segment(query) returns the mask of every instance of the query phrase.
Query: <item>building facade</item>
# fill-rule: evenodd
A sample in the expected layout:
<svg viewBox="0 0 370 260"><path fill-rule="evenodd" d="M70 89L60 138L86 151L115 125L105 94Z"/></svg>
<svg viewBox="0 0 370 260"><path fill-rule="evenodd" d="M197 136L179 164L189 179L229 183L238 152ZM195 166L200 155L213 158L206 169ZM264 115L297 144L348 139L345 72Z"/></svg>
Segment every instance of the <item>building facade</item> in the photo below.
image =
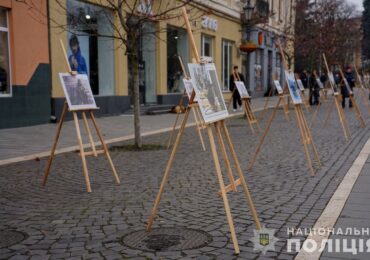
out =
<svg viewBox="0 0 370 260"><path fill-rule="evenodd" d="M38 13L14 0L0 0L0 14L6 13L8 25L0 24L0 33L7 35L8 47L1 46L8 54L4 56L2 50L0 58L1 66L7 66L9 73L6 90L0 92L0 106L13 107L12 114L0 114L0 128L43 123L47 123L51 116L59 117L65 99L58 73L68 71L66 58L72 67L76 64L85 64L79 69L88 75L93 93L101 115L111 115L123 113L130 109L132 103L131 96L133 81L132 76L132 59L117 35L120 23L115 11L105 6L103 0L73 0L39 1ZM283 70L280 56L277 51L275 43L277 39L285 34L289 26L294 20L294 0L267 1L257 0L251 3L257 7L262 5L262 11L267 11L264 21L253 25L249 34L250 39L258 44L257 50L247 55L239 50L245 28L241 18L242 14L242 4L234 0L199 1L188 7L196 44L202 56L211 57L216 66L221 86L227 98L230 94L229 87L230 74L234 65L238 65L247 77L247 85L254 96L262 96L270 86L274 77L282 80ZM184 90L182 82L183 73L178 57L181 57L184 64L191 62L193 55L182 17L174 17L145 23L140 29L138 44L139 48L140 102L145 105L158 104L176 104ZM159 1L141 0L135 8L134 13L138 16L143 12L156 12ZM72 55L71 42L78 43L78 55ZM67 48L67 58L63 53L60 42ZM47 19L43 22L37 21L36 17ZM10 123L16 117L18 123ZM173 5L177 1L167 1Z"/></svg>

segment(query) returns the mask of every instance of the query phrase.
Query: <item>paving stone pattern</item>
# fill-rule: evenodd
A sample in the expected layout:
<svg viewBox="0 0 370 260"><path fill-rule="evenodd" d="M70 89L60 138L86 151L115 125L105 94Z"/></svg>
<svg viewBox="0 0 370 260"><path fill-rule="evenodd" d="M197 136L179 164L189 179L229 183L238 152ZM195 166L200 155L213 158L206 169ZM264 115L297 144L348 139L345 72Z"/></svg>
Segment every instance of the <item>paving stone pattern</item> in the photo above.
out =
<svg viewBox="0 0 370 260"><path fill-rule="evenodd" d="M239 187L239 193L229 193L228 195L241 252L239 256L235 255L229 232L222 200L217 194L219 187L208 145L207 152L202 152L198 137L192 128L186 130L174 162L173 168L160 205L158 215L153 227L157 228L164 227L188 228L205 231L213 237L212 245L197 249L180 251L147 252L128 248L122 242L123 237L131 232L145 229L147 222L170 152L166 150L137 152L115 151L111 154L121 179L122 185L116 185L105 157L88 158L92 190L91 194L86 193L80 160L75 152L56 156L46 188L40 186L46 159L23 162L0 167L0 230L10 229L23 232L29 236L19 244L0 249L0 259L188 259L294 259L295 253L286 252L287 227L312 227L369 136L369 125L364 129L360 129L354 115L347 109L346 114L351 115L350 124L353 136L350 142L345 142L339 122L334 112L327 127L323 129L322 124L327 105L323 105L313 129L313 134L323 165L315 177L310 177L297 126L291 109L291 119L288 123L280 109L254 168L250 171L245 170L259 139L252 133L243 118L233 119L227 122L240 161L262 224L277 231L275 236L279 238L274 252L270 251L264 255L253 250L252 237L255 226L245 198ZM167 133L144 138L145 143L166 143ZM267 115L260 124L265 127Z"/></svg>

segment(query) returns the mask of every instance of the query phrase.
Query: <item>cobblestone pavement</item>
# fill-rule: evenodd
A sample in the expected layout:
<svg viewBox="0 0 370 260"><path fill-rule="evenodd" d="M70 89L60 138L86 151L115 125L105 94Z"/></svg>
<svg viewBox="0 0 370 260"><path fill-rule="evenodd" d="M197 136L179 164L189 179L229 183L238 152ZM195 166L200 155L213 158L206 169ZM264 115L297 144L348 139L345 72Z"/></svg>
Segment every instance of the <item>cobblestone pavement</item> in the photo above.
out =
<svg viewBox="0 0 370 260"><path fill-rule="evenodd" d="M323 165L315 177L310 177L297 126L291 109L291 120L287 122L280 108L255 167L250 171L245 171L249 160L253 154L258 140L251 132L243 118L232 119L227 122L238 155L262 224L276 231L275 236L280 239L275 245L275 251L269 251L265 254L254 251L251 240L255 226L244 195L241 191L228 195L241 252L239 256L235 256L226 220L222 199L217 196L219 186L210 152L201 152L201 147L194 129L186 129L184 137L175 159L172 171L153 227L167 227L188 228L205 231L213 238L208 246L192 250L172 251L143 251L127 247L122 241L123 237L131 232L145 229L146 225L170 152L166 150L148 151L141 152L113 150L111 154L122 182L118 187L115 182L104 157L88 159L92 189L92 194L86 193L80 160L76 153L67 153L56 156L46 188L40 186L46 159L28 161L0 167L0 230L16 230L26 234L27 238L20 243L0 249L0 259L124 259L128 258L137 259L294 259L295 252L290 253L286 251L287 228L300 227L312 227L363 145L370 138L369 125L361 130L351 111L347 109L346 114L351 115L350 124L353 137L349 142L345 141L335 112L326 128L321 127L327 105L320 110L320 115L313 127L313 134ZM147 144L164 144L167 139L167 133L144 138ZM266 124L266 115L260 126Z"/></svg>

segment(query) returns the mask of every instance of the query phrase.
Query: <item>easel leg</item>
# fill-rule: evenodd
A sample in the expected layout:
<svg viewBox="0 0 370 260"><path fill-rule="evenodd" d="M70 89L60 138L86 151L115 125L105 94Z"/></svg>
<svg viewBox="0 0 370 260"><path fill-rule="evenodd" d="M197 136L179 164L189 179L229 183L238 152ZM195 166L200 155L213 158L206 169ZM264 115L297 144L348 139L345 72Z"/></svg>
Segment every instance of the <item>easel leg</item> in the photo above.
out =
<svg viewBox="0 0 370 260"><path fill-rule="evenodd" d="M333 100L333 101L330 105L328 109L326 117L324 123L323 127L326 127L327 124L332 112L334 104L333 102L337 102ZM338 100L337 99L334 95L334 99Z"/></svg>
<svg viewBox="0 0 370 260"><path fill-rule="evenodd" d="M344 112L342 108L339 103L339 101L337 97L334 97L334 101L338 114L341 125L347 142L350 137L350 133L347 122L345 117Z"/></svg>
<svg viewBox="0 0 370 260"><path fill-rule="evenodd" d="M43 179L42 186L45 186L46 184L49 173L54 156L56 148L60 135L62 127L68 108L66 103L64 103L64 104L61 116L60 121L58 125L56 134L49 158L46 169L44 173L44 177Z"/></svg>
<svg viewBox="0 0 370 260"><path fill-rule="evenodd" d="M299 112L301 115L302 121L303 119L304 128L310 144L311 144L315 159L317 162L320 168L322 167L321 162L319 158L318 152L316 148L316 146L313 139L311 131L308 126L307 122L305 118L302 109L301 111L301 107L299 107Z"/></svg>
<svg viewBox="0 0 370 260"><path fill-rule="evenodd" d="M272 95L273 87L271 87L271 88L267 97L266 96L264 107L260 117L260 120L262 120L267 110L268 102L269 104L269 99Z"/></svg>
<svg viewBox="0 0 370 260"><path fill-rule="evenodd" d="M164 188L167 182L169 175L178 146L180 144L181 140L190 111L191 107L187 107L181 126L177 135L176 140L173 147L165 172L163 176L159 191L156 198L155 202L153 206L151 214L148 220L147 229L148 232L151 231L152 225L156 216L161 197L164 191Z"/></svg>
<svg viewBox="0 0 370 260"><path fill-rule="evenodd" d="M253 126L252 126L250 114L248 110L248 105L246 100L242 100L243 104L244 112L248 123L253 134L255 133L254 130Z"/></svg>
<svg viewBox="0 0 370 260"><path fill-rule="evenodd" d="M223 141L220 130L220 125L216 121L215 125L217 138L220 145L222 154L226 165L227 173L232 187L232 191L237 192L237 187L236 189L235 181L233 176L231 167L230 162L228 158L227 153L224 142Z"/></svg>
<svg viewBox="0 0 370 260"><path fill-rule="evenodd" d="M93 113L94 112L90 111L90 116L97 134L101 143L103 149L105 153L107 159L110 165L115 179L117 184L120 184L120 180L117 173L114 165L109 153L109 151L106 145L98 127Z"/></svg>
<svg viewBox="0 0 370 260"><path fill-rule="evenodd" d="M200 139L203 151L207 150L205 149L205 145L203 139L202 133L201 132L201 128L200 121L197 115L196 109L198 108L194 107L192 110L193 114L196 124L196 129Z"/></svg>
<svg viewBox="0 0 370 260"><path fill-rule="evenodd" d="M309 126L311 129L316 119L318 112L321 107L321 103L320 101L316 108L314 113L311 119L310 126Z"/></svg>
<svg viewBox="0 0 370 260"><path fill-rule="evenodd" d="M223 200L230 231L231 235L231 237L234 247L235 253L238 254L240 253L239 247L237 239L233 222L227 197L227 195L225 189L219 161L215 144L215 142L212 131L211 127L207 124L207 130L210 142L210 146L213 157L214 162L218 179L222 196ZM217 128L216 124L214 128Z"/></svg>
<svg viewBox="0 0 370 260"><path fill-rule="evenodd" d="M221 121L221 126L222 128L228 144L231 154L237 170L239 177L242 186L251 210L252 214L253 217L258 230L260 230L261 226L257 213L255 209L254 204L252 199L246 182L237 157L232 141L224 121Z"/></svg>
<svg viewBox="0 0 370 260"><path fill-rule="evenodd" d="M85 129L88 135L89 140L91 148L92 148L93 154L96 158L97 156L97 154L93 138L92 139L92 135L88 124L87 119L85 112L82 112L83 121Z"/></svg>
<svg viewBox="0 0 370 260"><path fill-rule="evenodd" d="M307 145L307 135L304 130L303 123L303 121L300 114L298 110L298 106L300 105L295 105L295 110L297 121L300 131L302 142L306 156L307 162L312 176L316 175L315 174L315 173L312 166L311 157L310 157Z"/></svg>
<svg viewBox="0 0 370 260"><path fill-rule="evenodd" d="M265 130L259 142L254 155L248 166L248 170L252 168L254 164L262 146L265 139L269 130L273 120L279 107L280 103L283 98L284 97L279 97L278 103L277 104L271 116L270 117L265 129Z"/></svg>
<svg viewBox="0 0 370 260"><path fill-rule="evenodd" d="M280 98L279 96L279 99L281 99L282 107L283 105L284 115L287 121L289 121L289 111L288 106L285 102L284 98Z"/></svg>
<svg viewBox="0 0 370 260"><path fill-rule="evenodd" d="M176 127L177 123L180 113L177 113L175 121L173 127L171 131L168 139L166 148L167 148L168 150L171 145L172 140L174 132L175 132Z"/></svg>
<svg viewBox="0 0 370 260"><path fill-rule="evenodd" d="M84 149L81 136L79 124L77 114L77 112L73 112L73 116L76 129L77 137L80 149L80 154L82 162L83 167L83 171L85 179L86 186L87 188L87 192L91 193L91 187L88 172L87 166Z"/></svg>
<svg viewBox="0 0 370 260"><path fill-rule="evenodd" d="M365 127L365 123L360 111L358 105L353 96L354 95L350 95L350 99L355 110L355 112L361 127L363 128Z"/></svg>

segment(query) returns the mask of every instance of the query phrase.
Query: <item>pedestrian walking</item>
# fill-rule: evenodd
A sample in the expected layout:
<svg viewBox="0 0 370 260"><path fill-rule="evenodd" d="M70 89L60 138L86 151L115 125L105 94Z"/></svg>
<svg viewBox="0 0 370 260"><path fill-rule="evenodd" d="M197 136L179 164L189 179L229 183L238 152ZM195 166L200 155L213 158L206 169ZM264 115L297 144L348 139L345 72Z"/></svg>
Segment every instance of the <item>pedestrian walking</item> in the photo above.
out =
<svg viewBox="0 0 370 260"><path fill-rule="evenodd" d="M239 104L239 109L242 110L242 103L240 95L237 89L236 90L235 81L239 80L238 79L237 76L239 76L240 81L244 82L244 84L246 87L249 93L250 94L251 94L250 91L245 83L244 77L242 73L238 72L238 66L234 66L233 69L233 71L230 76L230 90L233 94L233 111L236 112ZM235 88L235 92L234 90Z"/></svg>
<svg viewBox="0 0 370 260"><path fill-rule="evenodd" d="M346 69L345 74L344 76L348 83L351 91L353 91L353 87L355 86L355 80L351 67L348 66ZM350 97L350 93L345 84L343 80L341 87L342 101L342 108L346 108L345 107L346 102L345 99ZM352 108L353 106L352 102L353 101L349 100L349 108Z"/></svg>

